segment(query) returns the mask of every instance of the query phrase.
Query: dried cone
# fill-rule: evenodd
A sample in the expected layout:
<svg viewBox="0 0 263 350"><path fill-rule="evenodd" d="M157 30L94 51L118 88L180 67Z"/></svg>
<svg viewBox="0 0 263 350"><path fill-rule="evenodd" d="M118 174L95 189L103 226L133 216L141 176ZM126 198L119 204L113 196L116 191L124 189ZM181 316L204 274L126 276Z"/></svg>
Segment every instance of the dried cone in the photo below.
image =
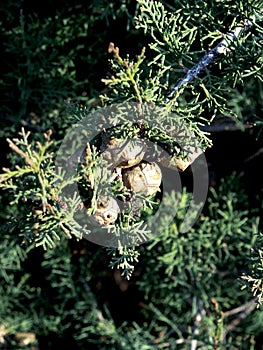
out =
<svg viewBox="0 0 263 350"><path fill-rule="evenodd" d="M142 193L147 196L156 194L156 192L160 190L161 181L162 179L162 175L161 171L159 167L156 163L149 163L143 162L138 165L130 169L125 170L123 174L123 183L127 188L132 190L137 193Z"/></svg>
<svg viewBox="0 0 263 350"><path fill-rule="evenodd" d="M183 171L197 159L202 153L201 149L196 149L198 150L193 150L193 152L184 159L178 156L173 156L168 159L165 157L161 158L161 157L158 159L160 163L163 167L166 167L174 169L178 169L179 171Z"/></svg>
<svg viewBox="0 0 263 350"><path fill-rule="evenodd" d="M104 226L108 226L114 224L117 219L119 212L120 214L120 209L118 205L116 200L114 198L110 198L106 196L100 196L97 201L97 208L94 214L95 221L101 225Z"/></svg>
<svg viewBox="0 0 263 350"><path fill-rule="evenodd" d="M131 167L140 163L144 156L146 148L142 140L137 139L127 140L110 139L106 145L106 149L101 154L102 158L107 161L109 165L110 165L114 168L116 167L127 168ZM105 145L102 146L105 148Z"/></svg>

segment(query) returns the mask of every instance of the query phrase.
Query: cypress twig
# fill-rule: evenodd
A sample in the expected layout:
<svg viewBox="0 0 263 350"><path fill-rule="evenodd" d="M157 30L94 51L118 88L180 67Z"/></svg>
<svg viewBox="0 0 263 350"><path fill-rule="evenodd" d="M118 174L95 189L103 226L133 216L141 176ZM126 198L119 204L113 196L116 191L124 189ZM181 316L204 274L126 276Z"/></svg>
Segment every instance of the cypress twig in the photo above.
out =
<svg viewBox="0 0 263 350"><path fill-rule="evenodd" d="M222 41L215 47L209 50L199 62L195 66L188 70L184 78L180 80L178 84L173 88L172 88L170 92L163 102L168 103L179 90L183 86L185 86L189 84L198 77L201 72L205 70L208 66L217 60L220 55L229 53L229 44L234 41L237 40L240 35L250 29L253 25L256 20L256 16L254 16L253 20L246 19L242 27L238 26L231 32L226 33Z"/></svg>

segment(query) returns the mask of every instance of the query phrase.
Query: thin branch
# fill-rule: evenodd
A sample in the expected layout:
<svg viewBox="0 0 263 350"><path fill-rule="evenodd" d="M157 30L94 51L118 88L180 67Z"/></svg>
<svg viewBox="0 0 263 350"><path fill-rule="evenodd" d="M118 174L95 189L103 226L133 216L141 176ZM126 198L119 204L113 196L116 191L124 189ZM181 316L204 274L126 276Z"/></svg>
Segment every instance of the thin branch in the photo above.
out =
<svg viewBox="0 0 263 350"><path fill-rule="evenodd" d="M246 161L246 163L251 161L255 159L257 157L261 155L262 155L263 151L263 147L261 148L255 153L244 160L245 163Z"/></svg>
<svg viewBox="0 0 263 350"><path fill-rule="evenodd" d="M119 54L119 48L115 47L114 43L110 42L108 50L109 53L112 53L119 63L121 65L125 68L127 76L129 79L132 85L137 98L137 100L140 106L142 105L142 98L139 89L139 87L134 77L134 72L132 72L133 64L131 64L127 61L122 59ZM141 53L138 57L137 66L140 62L140 60L143 60L145 52L145 47L143 47ZM101 80L105 82L105 78Z"/></svg>
<svg viewBox="0 0 263 350"><path fill-rule="evenodd" d="M223 315L226 317L227 316L233 315L238 313L238 316L231 321L226 327L223 338L225 338L227 333L235 329L241 322L244 319L254 311L257 306L256 302L256 298L253 298L252 300L244 304L239 307L224 313Z"/></svg>
<svg viewBox="0 0 263 350"><path fill-rule="evenodd" d="M198 75L208 67L212 63L217 60L220 55L225 54L229 52L229 44L235 40L244 32L245 32L251 28L256 19L255 15L252 22L247 19L242 27L235 27L233 31L225 34L224 39L215 47L209 50L205 55L198 63L198 64L193 67L187 71L187 73L183 79L179 81L179 82L170 92L163 102L168 103L179 90L183 86L185 86L192 82L195 79L197 79Z"/></svg>
<svg viewBox="0 0 263 350"><path fill-rule="evenodd" d="M202 319L202 311L203 313L202 303L200 299L197 300L198 307L197 312L195 318L193 333L193 338L191 341L191 350L196 350L198 344L198 340L194 338L199 335L199 332L200 326Z"/></svg>
<svg viewBox="0 0 263 350"><path fill-rule="evenodd" d="M192 344L192 341L195 341L197 346L200 346L201 344L201 342L196 339L192 339L191 341L187 339L183 338L179 338L171 342L164 342L162 343L158 342L149 344L153 347L157 347L157 346L161 348L171 348L172 345L188 344ZM168 335L167 333L166 337Z"/></svg>
<svg viewBox="0 0 263 350"><path fill-rule="evenodd" d="M47 198L45 182L45 178L43 173L44 172L40 170L37 174L41 189L42 194L41 197L43 212L45 212L47 207Z"/></svg>
<svg viewBox="0 0 263 350"><path fill-rule="evenodd" d="M8 138L7 137L7 141L9 145L9 146L14 152L18 154L23 158L24 158L25 162L35 171L36 171L36 167L35 165L26 153L20 149L17 145L15 145L13 141Z"/></svg>
<svg viewBox="0 0 263 350"><path fill-rule="evenodd" d="M241 312L247 312L245 311L250 310L250 307L253 306L253 309L256 305L256 302L257 298L254 298L252 299L246 303L234 309L224 312L223 315L224 317L228 317L232 315L234 315Z"/></svg>
<svg viewBox="0 0 263 350"><path fill-rule="evenodd" d="M224 118L223 120L217 121L212 123L208 125L201 125L200 124L199 129L205 132L214 133L230 131L243 131L244 129L248 129L253 128L254 125L252 124L238 124L230 119Z"/></svg>
<svg viewBox="0 0 263 350"><path fill-rule="evenodd" d="M96 309L96 312L98 320L104 324L106 329L110 331L111 329L110 325L107 323L107 319L105 319L101 311L99 310L97 301L95 297L95 294L92 292L90 287L88 283L82 278L81 277L81 281L83 285L85 292L89 293L91 302L94 309Z"/></svg>

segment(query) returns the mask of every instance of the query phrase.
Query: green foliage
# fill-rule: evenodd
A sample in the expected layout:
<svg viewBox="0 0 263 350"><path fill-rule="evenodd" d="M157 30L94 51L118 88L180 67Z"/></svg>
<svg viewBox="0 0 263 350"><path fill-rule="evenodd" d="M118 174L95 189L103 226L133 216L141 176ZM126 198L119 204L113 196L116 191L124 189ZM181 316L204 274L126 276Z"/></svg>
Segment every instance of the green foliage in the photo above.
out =
<svg viewBox="0 0 263 350"><path fill-rule="evenodd" d="M22 129L20 139L15 139L14 142L8 139L9 144L11 149L22 158L24 162L23 166L16 165L14 170L4 168L5 172L1 176L1 187L12 192L14 200L10 204L16 205L22 208L15 220L16 225L23 237L23 242L28 244L34 242L35 246L42 246L46 249L56 247L56 241L60 240L59 232L64 232L70 239L72 234L79 238L81 235L79 226L72 218L81 202L79 198L73 197L68 205L61 203L59 197L59 191L54 191L55 183L61 174L56 174L54 169L52 148L50 147L55 145L51 140L51 130L44 135L42 144L38 141L35 143L29 140L30 133ZM14 219L10 212L10 217L6 218L11 226ZM72 178L69 182L61 184L61 190L71 182Z"/></svg>
<svg viewBox="0 0 263 350"><path fill-rule="evenodd" d="M174 97L176 101L176 111L199 121L203 120L207 122L215 117L229 116L235 118L239 118L243 122L251 118L260 117L256 108L251 107L240 110L236 113L240 100L236 97L240 94L240 90L250 95L251 90L243 87L253 83L253 91L260 91L259 101L255 95L254 106L261 105L262 97L262 90L261 86L262 78L262 25L262 17L260 4L226 1L209 3L202 1L195 1L184 4L179 1L173 4L170 11L166 9L163 3L155 1L139 0L140 12L136 19L136 28L141 29L152 37L153 41L150 45L155 54L153 60L149 63L158 73L159 78L169 89L178 79L182 79L186 69L189 69L201 59L205 51L219 43L222 39L222 33L230 32L241 26L245 18L252 18L257 15L259 23L255 25L255 30L239 37L238 40L230 43L228 54L220 59L194 82L194 89L190 86L182 86ZM242 101L246 101L248 96L242 95Z"/></svg>
<svg viewBox="0 0 263 350"><path fill-rule="evenodd" d="M180 194L172 192L162 197L135 197L143 203L140 215L134 215L132 205L113 228L106 230L117 246L105 249L83 239L83 233L89 234L77 220L80 213L94 214L98 195L109 185L107 176L103 177L100 149L103 133L88 144L82 145L84 131L70 147L62 149L66 157L80 147L90 152L83 162L83 154L71 156L79 161L63 170L55 168L55 156L68 127L84 121L90 115L87 131L96 131L103 108L122 102L134 102L137 123L129 123L127 116L131 113L120 104L118 111L106 116L113 127L104 132L113 139L145 139L163 147L170 155L185 159L185 132L192 137L186 140L190 146L198 145L204 150L212 146L212 137L203 129L223 117L235 119L239 128L262 125L262 1L160 1L140 0L135 4L128 0L114 1L92 1L87 5L69 2L43 13L27 1L10 0L1 6L5 15L0 21L4 47L1 86L2 137L6 138L11 150L0 178L0 187L4 190L2 196L0 238L0 349L54 349L66 347L77 349L135 349L259 349L263 319L261 307L263 290L262 239L259 222L262 208L261 200L253 200L242 190L243 180L238 171L210 189L206 205L198 221L189 231L181 233L180 226L195 217L198 205L188 214L189 204L192 200L190 190L184 187ZM186 83L182 83L191 69L197 66L208 51L223 41L227 48ZM107 189L118 198L127 198L130 194L121 182L111 182ZM110 33L113 25L125 29L123 42L113 44ZM143 223L157 212L161 202L166 203L166 210L146 227ZM117 298L117 310L126 312L119 321L112 303ZM65 192L77 183L80 193L73 191L72 196L65 196ZM241 31L234 41L226 35L241 27ZM76 166L76 177L70 178L71 166ZM246 19L251 21L252 27L243 27ZM139 294L138 300L129 294L130 290ZM137 311L129 317L129 305ZM107 46L111 59L107 69ZM166 227L155 235L156 226ZM171 137L169 131L175 129L177 137ZM153 111L156 118L147 120ZM88 208L85 201L93 203ZM176 217L170 219L176 209Z"/></svg>
<svg viewBox="0 0 263 350"><path fill-rule="evenodd" d="M151 242L140 247L141 263L137 268L140 276L135 283L143 293L142 314L144 321L143 328L140 324L127 325L117 329L109 315L100 309L90 287L101 250L96 247L95 257L90 245L84 246L84 251L74 249L63 236L56 249L43 252L37 248L38 262L35 273L24 273L20 262L26 261L27 271L36 248L27 253L19 251L19 245L15 245L14 263L10 272L10 257L2 255L3 277L8 276L1 292L2 308L0 313L10 337L18 331L30 332L33 328L39 336L56 333L56 342L63 338L65 333L70 332L79 347L94 343L101 344L102 348L109 349L113 348L124 349L136 334L136 339L131 347L137 350L154 346L161 349L166 344L171 348L186 349L195 341L204 348L211 349L215 346L221 349L241 348L253 343L253 337L244 330L256 320L258 329L262 323L257 313L252 313L242 324L242 328L231 329L232 323L239 319L237 314L229 312L247 301L248 293L240 288L238 278L243 270L250 250L253 245L258 226L258 219L247 211L233 209L247 202L247 196L239 190L240 196L236 191L239 187L233 176L226 183L222 183L218 191L212 190L209 199L207 210L199 222L190 232L183 234L178 233L177 226L180 222L185 206L181 204L177 220L172 226ZM122 256L113 258L121 265L127 253L130 260L132 253L125 249ZM125 263L124 270L132 267ZM138 254L134 251L134 261ZM183 203L188 195L185 192ZM40 270L42 275L37 277Z"/></svg>
<svg viewBox="0 0 263 350"><path fill-rule="evenodd" d="M113 23L117 16L123 17L129 27L131 23L132 17L128 10L129 0L115 3L109 3L105 1L91 3L89 6L69 4L63 8L57 9L48 16L41 17L27 1L23 4L18 0L11 0L6 4L1 4L1 8L6 17L1 20L1 34L4 45L5 62L1 69L1 111L5 116L5 121L13 125L22 124L33 130L42 131L52 126L59 129L59 133L63 134L64 129L69 126L65 101L71 100L84 102L88 104L94 102L102 88L100 81L103 75L97 74L104 66L106 70L107 53L105 43L107 32L98 31L98 26L108 26ZM5 135L11 133L3 124ZM89 71L86 67L92 67Z"/></svg>
<svg viewBox="0 0 263 350"><path fill-rule="evenodd" d="M262 275L263 267L263 263L262 240L262 233L260 232L256 237L256 241L252 248L251 249L251 253L250 268L248 272L242 276L243 280L247 283L244 287L248 287L250 288L253 295L257 297L258 304L261 305L263 301L263 273Z"/></svg>
<svg viewBox="0 0 263 350"><path fill-rule="evenodd" d="M196 339L199 345L206 349L212 349L216 346L220 349L240 348L242 342L247 342L250 334L245 332L246 326L242 327L241 334L237 329L233 340L230 325L233 320L227 316L227 310L236 308L237 299L241 304L247 300L248 294L241 290L238 278L243 270L246 263L249 252L255 241L256 234L258 234L258 219L245 210L243 211L234 209L248 200L244 194L239 195L234 189L235 184L234 177L230 177L226 183L222 183L217 193L212 188L208 201L207 212L191 230L185 234L179 234L176 223L156 238L143 250L140 268L140 278L136 283L144 293L146 304L144 311L147 315L147 319L158 318L164 325L165 333L176 333L176 339L182 339L182 349L186 349L186 344ZM198 334L194 333L196 317L198 321ZM255 309L255 299L252 305Z"/></svg>

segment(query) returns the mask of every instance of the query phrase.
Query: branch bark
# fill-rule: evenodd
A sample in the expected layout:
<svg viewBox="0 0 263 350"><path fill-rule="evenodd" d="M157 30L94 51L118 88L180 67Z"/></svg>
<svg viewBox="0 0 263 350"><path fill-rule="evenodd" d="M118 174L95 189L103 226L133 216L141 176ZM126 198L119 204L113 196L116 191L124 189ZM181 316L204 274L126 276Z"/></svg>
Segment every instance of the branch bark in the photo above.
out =
<svg viewBox="0 0 263 350"><path fill-rule="evenodd" d="M195 66L188 70L184 78L180 80L178 84L173 88L163 102L168 103L174 96L178 92L181 87L187 85L197 78L199 74L203 71L211 64L218 59L219 55L226 54L229 52L229 47L230 43L238 39L241 34L249 30L253 25L256 20L256 16L255 15L252 21L246 19L242 27L239 26L234 28L233 32L226 33L222 41L215 47L209 50L201 60Z"/></svg>

